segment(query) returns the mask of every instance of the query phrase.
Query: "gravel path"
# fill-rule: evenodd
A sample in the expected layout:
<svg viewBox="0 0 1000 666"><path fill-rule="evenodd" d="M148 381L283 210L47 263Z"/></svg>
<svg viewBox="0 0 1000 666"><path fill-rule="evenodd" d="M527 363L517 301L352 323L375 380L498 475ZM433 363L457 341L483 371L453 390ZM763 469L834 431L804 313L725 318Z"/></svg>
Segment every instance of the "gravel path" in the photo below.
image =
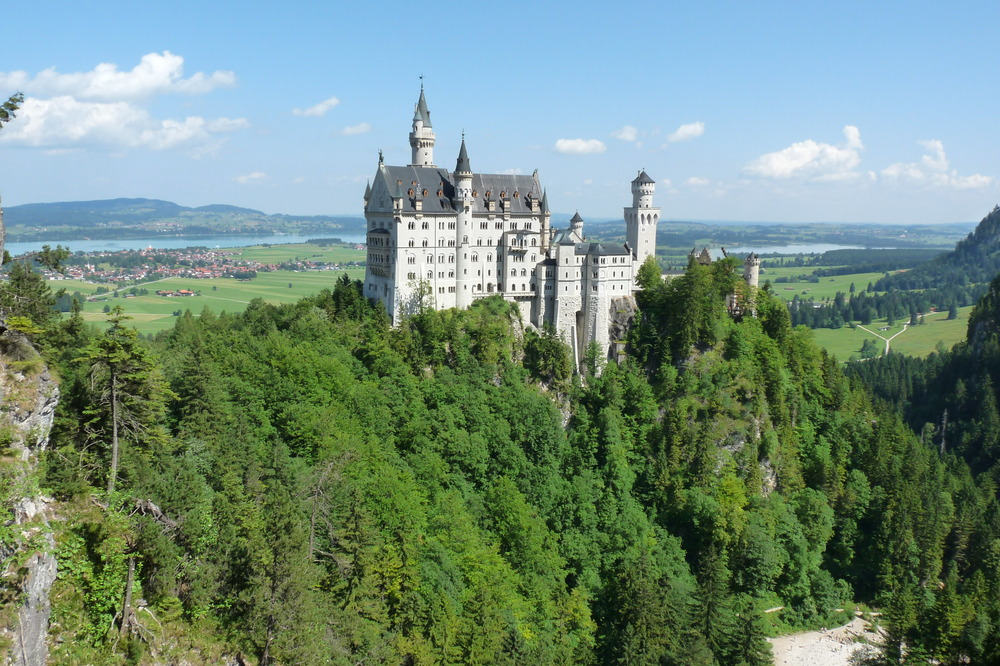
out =
<svg viewBox="0 0 1000 666"><path fill-rule="evenodd" d="M878 634L866 630L866 622L859 616L847 625L823 631L811 631L768 639L772 646L775 666L850 666L852 654L872 649L870 644L878 641ZM856 642L863 639L868 642Z"/></svg>

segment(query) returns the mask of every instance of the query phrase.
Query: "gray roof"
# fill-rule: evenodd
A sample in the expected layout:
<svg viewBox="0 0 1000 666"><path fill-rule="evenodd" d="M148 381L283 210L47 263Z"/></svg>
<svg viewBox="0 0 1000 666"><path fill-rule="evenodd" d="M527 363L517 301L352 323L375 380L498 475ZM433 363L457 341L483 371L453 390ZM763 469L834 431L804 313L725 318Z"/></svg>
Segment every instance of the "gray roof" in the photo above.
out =
<svg viewBox="0 0 1000 666"><path fill-rule="evenodd" d="M421 85L420 97L417 104L416 113L423 122L423 125L428 128L432 128L430 116L425 97L423 86Z"/></svg>
<svg viewBox="0 0 1000 666"><path fill-rule="evenodd" d="M417 196L410 196L408 191L413 190L415 195L425 189L429 192L423 199L422 213L453 213L451 201L455 191L453 174L442 168L415 166L389 166L383 165L375 178L385 178L389 193L403 197L403 212L415 212L413 202ZM472 213L483 213L487 211L487 192L492 200L497 201L496 210L497 214L506 212L499 203L502 193L510 203L510 214L515 215L531 215L528 195L537 198L541 188L535 176L498 174L473 174L472 187L474 195Z"/></svg>
<svg viewBox="0 0 1000 666"><path fill-rule="evenodd" d="M472 173L470 162L468 156L465 142L463 137L455 171L456 174L461 173Z"/></svg>
<svg viewBox="0 0 1000 666"><path fill-rule="evenodd" d="M632 183L644 184L649 183L654 183L655 185L655 180L650 177L643 169Z"/></svg>
<svg viewBox="0 0 1000 666"><path fill-rule="evenodd" d="M575 253L579 255L608 256L631 256L631 252L623 246L609 245L602 243L593 242L591 243L577 243Z"/></svg>

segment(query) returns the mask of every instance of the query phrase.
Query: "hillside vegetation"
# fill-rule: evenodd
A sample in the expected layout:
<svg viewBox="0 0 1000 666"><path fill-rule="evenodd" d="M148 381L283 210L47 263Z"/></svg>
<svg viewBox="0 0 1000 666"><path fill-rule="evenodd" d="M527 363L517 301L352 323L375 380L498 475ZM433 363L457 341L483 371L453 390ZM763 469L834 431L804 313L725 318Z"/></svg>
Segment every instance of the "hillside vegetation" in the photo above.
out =
<svg viewBox="0 0 1000 666"><path fill-rule="evenodd" d="M34 334L62 378L62 399L41 485L61 501L56 539L60 573L52 592L55 663L166 663L172 660L217 661L235 654L259 664L392 663L770 664L767 632L836 624L859 601L879 606L890 629L889 655L926 628L922 646L940 660L997 659L997 567L990 567L1000 530L994 485L979 485L962 459L944 455L851 383L803 329L791 329L786 307L766 292L741 294L759 315L731 318L724 298L742 281L726 260L663 284L649 267L630 362L605 365L593 348L580 375L572 372L567 349L551 332L523 331L513 306L497 298L479 301L469 311L425 311L392 330L383 312L362 299L360 283L345 279L315 297L280 306L254 302L243 314L181 316L172 330L147 345L114 310L107 331L89 331L77 315ZM976 595L956 597L957 581L975 578Z"/></svg>

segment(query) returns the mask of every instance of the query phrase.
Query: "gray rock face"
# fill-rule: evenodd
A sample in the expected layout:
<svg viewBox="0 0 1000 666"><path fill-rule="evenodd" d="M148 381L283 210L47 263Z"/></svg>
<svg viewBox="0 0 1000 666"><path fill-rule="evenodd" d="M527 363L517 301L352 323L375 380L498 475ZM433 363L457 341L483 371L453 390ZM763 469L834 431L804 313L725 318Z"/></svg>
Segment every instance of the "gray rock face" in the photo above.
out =
<svg viewBox="0 0 1000 666"><path fill-rule="evenodd" d="M14 664L28 666L42 666L47 662L48 648L46 641L51 608L49 598L49 591L56 577L57 569L56 559L52 553L54 549L54 542L50 533L46 535L47 550L34 555L27 565L29 573L24 585L25 602L19 612L19 626L16 649L20 654L15 655Z"/></svg>
<svg viewBox="0 0 1000 666"><path fill-rule="evenodd" d="M19 624L13 631L11 650L3 658L4 663L25 666L45 665L48 655L47 637L50 613L49 591L56 577L57 563L54 553L55 545L49 524L51 500L38 495L33 481L39 455L48 445L48 439L59 397L58 387L46 369L37 370L41 361L35 353L33 358L21 357L21 361L31 361L27 367L0 357L0 425L13 435L10 445L17 461L13 470L13 488L20 488L23 495L16 498L10 506L13 524L21 526L21 537L15 544L6 544L2 554L21 561L26 571L22 586L24 602L18 613ZM5 338L6 348L16 347L21 354L34 351L20 333L4 329L0 333Z"/></svg>

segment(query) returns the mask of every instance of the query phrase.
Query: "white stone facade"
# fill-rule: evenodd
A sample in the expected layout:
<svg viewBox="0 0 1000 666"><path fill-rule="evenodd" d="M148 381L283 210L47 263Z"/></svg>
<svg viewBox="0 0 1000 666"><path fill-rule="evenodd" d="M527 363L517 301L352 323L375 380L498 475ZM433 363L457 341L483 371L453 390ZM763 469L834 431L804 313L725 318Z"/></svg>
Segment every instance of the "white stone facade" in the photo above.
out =
<svg viewBox="0 0 1000 666"><path fill-rule="evenodd" d="M381 158L374 178L366 189L364 201L368 249L364 296L382 301L394 325L423 306L439 309L468 307L474 300L496 294L517 303L525 321L539 328L549 322L572 348L578 364L588 344L595 340L606 354L615 342L609 336L611 300L634 294L636 272L646 257L655 255L655 234L661 211L652 204L655 182L642 171L632 183L633 206L625 208L626 245L587 242L583 232L583 221L577 213L567 230L552 231L547 197L536 172L530 176L473 173L464 140L453 173L434 164L433 149L435 138L422 88L410 135L412 162L407 166L387 166Z"/></svg>

